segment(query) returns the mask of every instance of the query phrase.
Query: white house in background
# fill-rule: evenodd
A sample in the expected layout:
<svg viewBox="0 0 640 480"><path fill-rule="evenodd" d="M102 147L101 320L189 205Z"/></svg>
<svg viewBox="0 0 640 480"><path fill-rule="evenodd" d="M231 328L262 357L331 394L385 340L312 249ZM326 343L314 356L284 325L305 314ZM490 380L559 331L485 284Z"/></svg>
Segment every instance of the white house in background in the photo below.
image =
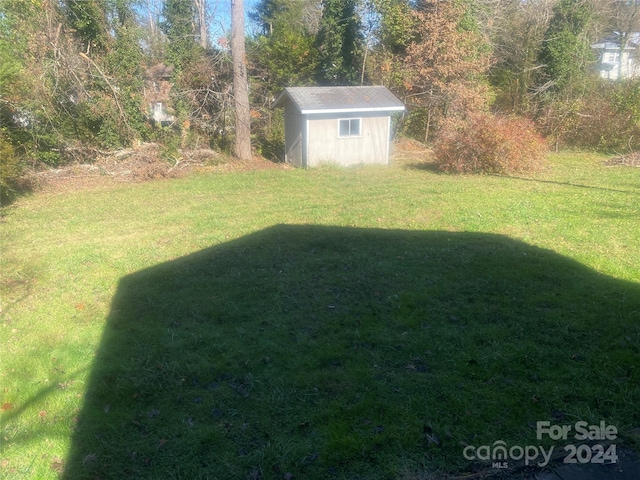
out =
<svg viewBox="0 0 640 480"><path fill-rule="evenodd" d="M595 44L591 45L592 48L598 51L599 56L597 65L597 69L601 78L614 80L640 78L640 32L630 33L625 46L621 50L621 35L617 31Z"/></svg>
<svg viewBox="0 0 640 480"><path fill-rule="evenodd" d="M166 126L172 124L176 118L167 111L167 106L170 99L170 92L173 84L171 80L174 68L161 63L148 68L146 73L145 80L144 96L149 106L149 119L159 125Z"/></svg>
<svg viewBox="0 0 640 480"><path fill-rule="evenodd" d="M284 107L285 119L285 161L296 166L311 167L326 163L331 163L346 166L360 164L388 164L391 146L391 113L405 110L404 104L386 88L381 86L357 86L341 87L295 87L287 88L274 100L273 107Z"/></svg>

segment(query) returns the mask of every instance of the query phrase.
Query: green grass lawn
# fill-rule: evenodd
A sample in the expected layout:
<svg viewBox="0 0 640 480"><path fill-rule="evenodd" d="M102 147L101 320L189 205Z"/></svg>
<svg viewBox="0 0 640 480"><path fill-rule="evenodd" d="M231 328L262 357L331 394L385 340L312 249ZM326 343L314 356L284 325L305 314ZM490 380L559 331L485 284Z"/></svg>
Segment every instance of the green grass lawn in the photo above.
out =
<svg viewBox="0 0 640 480"><path fill-rule="evenodd" d="M536 438L536 421L573 425L580 420L595 424L603 420L623 431L640 426L640 169L603 167L601 156L568 153L552 156L548 170L526 178L441 175L422 165L398 164L385 168L278 170L195 175L175 180L108 186L79 191L55 190L32 194L6 209L2 221L2 302L0 376L1 431L0 472L3 478L119 479L372 478L419 479L447 472L467 473L478 466L463 457L464 445L562 445Z"/></svg>

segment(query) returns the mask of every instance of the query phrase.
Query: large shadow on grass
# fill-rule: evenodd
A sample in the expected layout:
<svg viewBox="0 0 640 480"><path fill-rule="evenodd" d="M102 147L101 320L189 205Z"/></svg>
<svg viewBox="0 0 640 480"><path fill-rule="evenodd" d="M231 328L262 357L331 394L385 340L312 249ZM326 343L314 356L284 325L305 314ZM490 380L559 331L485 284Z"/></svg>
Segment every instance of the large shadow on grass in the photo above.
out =
<svg viewBox="0 0 640 480"><path fill-rule="evenodd" d="M184 478L222 478L418 478L416 472L466 469L469 463L463 456L461 443L480 445L502 440L510 444L539 444L530 426L540 419L563 424L605 421L623 429L639 424L640 396L638 389L640 330L640 285L604 276L566 257L503 236L477 233L424 232L281 225L129 275L120 281L96 356L63 478Z"/></svg>

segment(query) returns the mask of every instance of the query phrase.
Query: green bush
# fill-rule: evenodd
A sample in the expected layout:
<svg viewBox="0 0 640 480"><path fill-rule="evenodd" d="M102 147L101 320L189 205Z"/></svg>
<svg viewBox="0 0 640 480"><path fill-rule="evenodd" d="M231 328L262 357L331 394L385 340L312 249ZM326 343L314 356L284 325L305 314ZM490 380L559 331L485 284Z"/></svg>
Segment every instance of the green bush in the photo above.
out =
<svg viewBox="0 0 640 480"><path fill-rule="evenodd" d="M259 123L254 121L255 127L251 126L258 132L255 136L256 149L259 154L272 161L276 162L284 160L285 150L285 138L284 115L283 109L279 109L274 112L266 112L263 116L268 118Z"/></svg>
<svg viewBox="0 0 640 480"><path fill-rule="evenodd" d="M437 165L442 171L460 173L512 173L536 170L543 165L548 149L545 140L536 132L534 124L527 119L492 115L487 113L476 113L461 121L447 123L440 131L434 149Z"/></svg>
<svg viewBox="0 0 640 480"><path fill-rule="evenodd" d="M427 135L428 108L424 107L414 107L408 109L406 114L402 120L402 134L416 140L423 142L426 140L430 140L429 136L433 133L434 125L429 125L429 131Z"/></svg>
<svg viewBox="0 0 640 480"><path fill-rule="evenodd" d="M8 140L2 132L0 132L0 200L4 203L11 200L17 192L18 180L21 171L18 158L15 154L12 144Z"/></svg>

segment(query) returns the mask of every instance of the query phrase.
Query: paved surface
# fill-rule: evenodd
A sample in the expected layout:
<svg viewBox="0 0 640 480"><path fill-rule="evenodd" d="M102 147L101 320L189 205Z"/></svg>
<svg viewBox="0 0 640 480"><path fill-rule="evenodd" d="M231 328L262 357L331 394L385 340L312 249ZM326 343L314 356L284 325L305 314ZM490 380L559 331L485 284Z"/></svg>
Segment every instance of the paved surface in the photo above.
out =
<svg viewBox="0 0 640 480"><path fill-rule="evenodd" d="M630 449L623 447L618 447L617 455L618 459L616 463L607 465L599 464L570 464L558 463L549 466L543 469L532 469L518 473L514 473L502 475L498 473L494 476L490 476L485 478L493 478L501 480L640 480L640 455Z"/></svg>
<svg viewBox="0 0 640 480"><path fill-rule="evenodd" d="M616 463L607 465L597 464L563 464L556 467L553 471L544 473L537 476L536 480L640 480L640 461L637 456L630 451L623 449L619 449L618 454L618 459Z"/></svg>

